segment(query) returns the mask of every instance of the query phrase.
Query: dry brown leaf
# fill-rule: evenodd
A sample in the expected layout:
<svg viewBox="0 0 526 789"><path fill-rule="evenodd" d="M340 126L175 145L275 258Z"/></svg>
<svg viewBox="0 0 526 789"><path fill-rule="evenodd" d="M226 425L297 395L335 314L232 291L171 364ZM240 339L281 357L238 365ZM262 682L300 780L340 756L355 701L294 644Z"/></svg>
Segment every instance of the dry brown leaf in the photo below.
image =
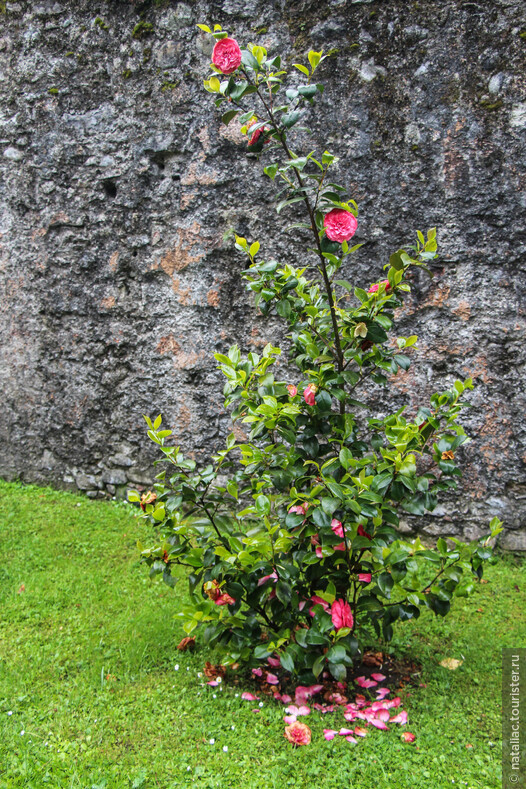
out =
<svg viewBox="0 0 526 789"><path fill-rule="evenodd" d="M461 666L464 661L452 658L445 658L440 661L440 665L447 669L454 670Z"/></svg>
<svg viewBox="0 0 526 789"><path fill-rule="evenodd" d="M189 649L194 649L195 645L195 637L184 637L180 642L176 648L180 651L185 651Z"/></svg>

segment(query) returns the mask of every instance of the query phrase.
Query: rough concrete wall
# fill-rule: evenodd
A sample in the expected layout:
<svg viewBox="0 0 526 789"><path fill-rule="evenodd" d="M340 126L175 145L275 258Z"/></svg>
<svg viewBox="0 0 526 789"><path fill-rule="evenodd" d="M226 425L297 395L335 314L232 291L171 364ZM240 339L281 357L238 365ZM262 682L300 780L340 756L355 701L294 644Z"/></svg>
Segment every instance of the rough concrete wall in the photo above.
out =
<svg viewBox="0 0 526 789"><path fill-rule="evenodd" d="M327 147L341 157L339 176L360 204L359 240L366 242L347 274L363 285L375 280L389 253L412 240L414 229L437 225L441 254L432 283L421 277L402 315L400 332L421 336L411 371L397 378L389 407L424 402L431 391L449 386L456 376L472 375L476 383L465 425L474 440L462 451L467 469L459 497L437 510L426 526L428 532L479 534L492 513L506 520L505 546L526 549L525 396L520 381L526 356L524 337L525 78L526 24L523 0L359 2L243 0L151 3L39 0L7 3L0 20L0 280L0 377L3 400L0 419L0 472L4 477L79 487L94 496L150 479L153 452L146 446L141 413L162 413L184 447L202 455L216 447L229 427L211 354L235 341L256 349L277 333L254 314L238 277L245 263L221 237L229 226L261 242L267 256L293 254L271 207L272 185L261 178L261 165L244 155L244 141L235 125L223 128L201 86L210 56L210 42L194 28L197 22L221 22L241 41L254 39L297 60L311 47L339 50L324 68L326 122L314 115L310 147Z"/></svg>

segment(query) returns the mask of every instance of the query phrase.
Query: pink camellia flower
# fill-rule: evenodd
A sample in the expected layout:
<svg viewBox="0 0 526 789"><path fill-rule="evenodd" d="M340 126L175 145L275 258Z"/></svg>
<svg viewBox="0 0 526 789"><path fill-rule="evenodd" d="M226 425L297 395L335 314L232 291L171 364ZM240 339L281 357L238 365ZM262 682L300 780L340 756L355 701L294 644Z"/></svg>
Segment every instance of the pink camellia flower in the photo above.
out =
<svg viewBox="0 0 526 789"><path fill-rule="evenodd" d="M383 284L385 285L385 289L386 291L390 289L390 284L388 280L383 280L379 283L375 283L371 285L367 292L370 293L376 293L379 289L380 285Z"/></svg>
<svg viewBox="0 0 526 789"><path fill-rule="evenodd" d="M315 406L315 395L317 391L317 387L313 384L309 384L305 389L303 394L306 404L310 406Z"/></svg>
<svg viewBox="0 0 526 789"><path fill-rule="evenodd" d="M406 742L411 743L415 741L415 735L409 732L405 732L401 735L401 739L405 741Z"/></svg>
<svg viewBox="0 0 526 789"><path fill-rule="evenodd" d="M324 225L327 237L332 241L342 243L349 240L355 234L357 227L357 220L351 212L343 209L335 208L325 215L324 220Z"/></svg>
<svg viewBox="0 0 526 789"><path fill-rule="evenodd" d="M218 598L214 600L215 604L219 606L230 605L235 604L235 599L231 597L228 593L222 593Z"/></svg>
<svg viewBox="0 0 526 789"><path fill-rule="evenodd" d="M359 524L357 531L357 535L359 536L363 536L370 540L372 539L372 536L364 530L363 524Z"/></svg>
<svg viewBox="0 0 526 789"><path fill-rule="evenodd" d="M337 632L342 628L347 627L352 629L354 620L349 603L343 599L339 600L335 600L332 605L331 610L331 617L334 626Z"/></svg>
<svg viewBox="0 0 526 789"><path fill-rule="evenodd" d="M331 522L331 528L334 533L339 537L342 538L344 537L344 531L342 523L338 520L334 518Z"/></svg>
<svg viewBox="0 0 526 789"><path fill-rule="evenodd" d="M342 542L332 547L336 551L344 551L346 550L346 546L344 541L342 541Z"/></svg>
<svg viewBox="0 0 526 789"><path fill-rule="evenodd" d="M223 74L227 75L232 73L240 66L242 58L240 48L237 42L233 39L227 37L217 41L214 47L212 57L212 62Z"/></svg>
<svg viewBox="0 0 526 789"><path fill-rule="evenodd" d="M358 581L366 583L370 583L372 578L372 574L370 573L359 573L358 576Z"/></svg>
<svg viewBox="0 0 526 789"><path fill-rule="evenodd" d="M297 395L297 387L294 385L290 384L286 387L290 396L293 397Z"/></svg>
<svg viewBox="0 0 526 789"><path fill-rule="evenodd" d="M311 731L308 725L297 722L295 722L290 725L285 727L284 735L289 742L296 746L307 745L311 742Z"/></svg>
<svg viewBox="0 0 526 789"><path fill-rule="evenodd" d="M297 514L306 515L307 509L308 511L309 503L307 502L303 503L305 504L299 505L294 505L289 508L288 513L291 514Z"/></svg>
<svg viewBox="0 0 526 789"><path fill-rule="evenodd" d="M309 614L313 616L315 615L314 606L315 605L318 604L322 605L324 610L327 611L329 608L329 603L316 595L314 595L310 598L314 605L313 605L309 610ZM320 550L321 552L321 547Z"/></svg>
<svg viewBox="0 0 526 789"><path fill-rule="evenodd" d="M270 142L270 140L260 140L261 135L268 129L264 127L255 130L251 136L248 142L248 147L253 147L257 145L259 140L262 148L262 144Z"/></svg>
<svg viewBox="0 0 526 789"><path fill-rule="evenodd" d="M269 580L273 580L271 581L276 582L278 581L278 577L276 571L273 571L272 573L268 575L261 578L258 582L258 587L263 585L264 584Z"/></svg>
<svg viewBox="0 0 526 789"><path fill-rule="evenodd" d="M323 558L323 551L322 547L318 545L315 549L315 553L317 558Z"/></svg>

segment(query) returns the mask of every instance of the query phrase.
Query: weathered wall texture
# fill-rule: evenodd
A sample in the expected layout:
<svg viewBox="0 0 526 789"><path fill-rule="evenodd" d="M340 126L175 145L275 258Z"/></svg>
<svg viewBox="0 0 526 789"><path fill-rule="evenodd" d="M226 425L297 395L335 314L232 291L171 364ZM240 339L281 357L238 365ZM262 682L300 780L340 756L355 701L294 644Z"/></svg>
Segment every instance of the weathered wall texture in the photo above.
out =
<svg viewBox="0 0 526 789"><path fill-rule="evenodd" d="M366 242L349 273L363 286L376 279L389 253L412 240L414 229L437 225L441 252L433 282L420 278L402 316L401 334L418 333L420 341L411 371L397 378L391 407L422 402L434 388L446 388L458 376L472 375L476 383L466 424L473 441L462 451L467 468L460 498L435 512L426 531L478 535L492 513L506 520L505 546L526 549L525 409L524 370L525 151L526 109L525 75L526 23L523 1L399 0L395 2L241 0L151 3L34 0L8 3L0 19L0 278L2 293L0 309L0 473L6 477L78 487L93 496L119 492L126 483L146 484L152 475L141 415L161 412L183 446L201 455L215 448L229 427L211 354L239 339L246 348L262 346L274 330L254 315L238 278L244 262L222 236L229 227L262 241L266 255L289 255L288 240L271 206L272 185L261 178L261 165L244 155L244 142L236 126L223 127L201 85L210 55L210 42L194 28L197 22L221 22L241 41L254 39L297 60L311 47L339 50L324 68L326 121L314 120L311 148L324 146L341 156L340 176L360 204L359 240Z"/></svg>

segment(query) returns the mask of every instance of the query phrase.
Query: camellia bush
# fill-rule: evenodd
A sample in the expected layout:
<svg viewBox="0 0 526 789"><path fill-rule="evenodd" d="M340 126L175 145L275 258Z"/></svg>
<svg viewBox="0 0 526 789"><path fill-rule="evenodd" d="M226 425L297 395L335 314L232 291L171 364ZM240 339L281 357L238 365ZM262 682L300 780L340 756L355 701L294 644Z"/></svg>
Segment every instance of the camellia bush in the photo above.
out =
<svg viewBox="0 0 526 789"><path fill-rule="evenodd" d="M269 343L261 352L244 355L237 345L215 356L225 379L225 406L249 434L242 442L231 432L224 447L201 469L170 442L171 431L146 417L149 438L160 447L162 469L151 492L129 491L129 501L138 502L158 535L152 545L140 547L143 560L171 586L175 585L174 568L187 568L189 599L179 609L187 635L199 631L203 644L222 650L224 664L280 666L298 682L311 681L327 671L340 682L368 645L392 639L394 623L418 617L424 606L444 617L455 597L468 595L482 575L484 561L493 556L489 541L501 531L501 522L493 518L488 537L470 543L440 538L433 549L396 531L402 514L421 516L435 508L439 496L455 487L460 474L455 453L467 439L458 419L472 380L456 381L451 389L436 393L411 416L402 408L384 417L371 414L369 382L388 388L399 370L408 370L418 337L394 334L394 316L410 286L412 272L437 256L436 230L416 234L415 245L394 252L374 283L359 283L340 278L340 270L362 245L351 243L358 225L358 206L329 175L337 160L330 152L299 154L292 148L292 132L324 90L314 77L325 56L310 50L306 64L294 64L290 87L286 87L287 73L279 56L269 57L264 47L250 44L243 49L219 27L198 26L215 39L210 76L203 83L227 125L237 117L247 138L248 151L265 158L264 174L279 186L277 214L294 205L304 217L291 226L298 244L305 242L302 267L260 257L260 243L235 235L235 247L248 261L243 276L261 314L277 313L287 324L286 369L295 371L280 381L274 370L283 350Z"/></svg>

